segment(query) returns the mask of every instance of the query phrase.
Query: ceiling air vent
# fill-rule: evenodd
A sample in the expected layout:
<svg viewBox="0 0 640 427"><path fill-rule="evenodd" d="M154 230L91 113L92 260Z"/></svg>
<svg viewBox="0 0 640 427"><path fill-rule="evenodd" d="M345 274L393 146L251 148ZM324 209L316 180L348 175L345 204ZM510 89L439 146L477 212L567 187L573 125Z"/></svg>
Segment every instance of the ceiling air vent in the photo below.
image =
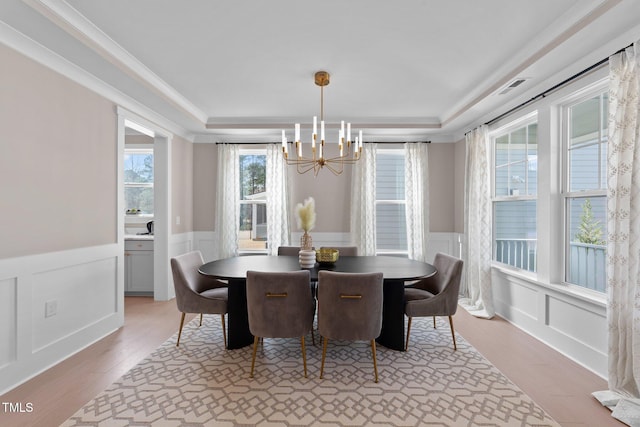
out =
<svg viewBox="0 0 640 427"><path fill-rule="evenodd" d="M498 94L501 95L505 94L511 90L517 87L523 83L528 79L525 78L517 78L515 79L505 86L503 88Z"/></svg>

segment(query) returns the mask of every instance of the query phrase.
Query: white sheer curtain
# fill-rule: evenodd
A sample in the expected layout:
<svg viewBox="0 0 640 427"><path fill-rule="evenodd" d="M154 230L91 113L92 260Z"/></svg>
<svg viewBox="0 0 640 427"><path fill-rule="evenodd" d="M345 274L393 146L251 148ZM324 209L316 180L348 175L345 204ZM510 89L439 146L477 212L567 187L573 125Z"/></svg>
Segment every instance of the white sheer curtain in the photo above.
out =
<svg viewBox="0 0 640 427"><path fill-rule="evenodd" d="M216 229L218 236L218 258L225 258L236 256L238 252L239 210L240 188L239 181L240 177L239 172L239 146L232 144L217 144L218 152L217 201Z"/></svg>
<svg viewBox="0 0 640 427"><path fill-rule="evenodd" d="M266 157L266 181L267 187L266 191L267 207L267 239L269 244L268 251L269 255L277 255L278 246L289 246L290 236L289 203L288 179L287 166L284 160L280 146L276 144L271 144L267 146Z"/></svg>
<svg viewBox="0 0 640 427"><path fill-rule="evenodd" d="M376 211L375 207L376 189L376 153L377 147L375 143L363 144L362 157L359 161L354 164L352 172L351 222L351 231L353 242L358 248L358 254L364 256L375 255L376 251Z"/></svg>
<svg viewBox="0 0 640 427"><path fill-rule="evenodd" d="M612 408L612 416L632 426L640 426L640 40L631 47L609 58L610 75L609 91L608 182L607 200L608 206L608 235L607 256L609 349L608 354L608 383L610 391L593 393L604 404Z"/></svg>
<svg viewBox="0 0 640 427"><path fill-rule="evenodd" d="M490 190L490 144L487 126L483 125L466 134L466 151L464 209L464 218L466 241L464 248L464 285L462 291L464 298L459 298L459 304L474 316L488 318L492 318L495 313L493 305L491 287L492 222L492 212Z"/></svg>
<svg viewBox="0 0 640 427"><path fill-rule="evenodd" d="M429 230L429 208L428 175L428 143L405 143L405 187L406 209L406 220L408 251L408 258L425 262L432 261L426 259Z"/></svg>

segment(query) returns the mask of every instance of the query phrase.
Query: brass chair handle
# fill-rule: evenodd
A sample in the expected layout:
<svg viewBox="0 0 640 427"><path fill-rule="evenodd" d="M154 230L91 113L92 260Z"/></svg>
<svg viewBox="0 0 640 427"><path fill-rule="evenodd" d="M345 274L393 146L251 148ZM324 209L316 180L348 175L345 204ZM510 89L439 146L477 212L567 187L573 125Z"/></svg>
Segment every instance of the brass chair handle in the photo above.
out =
<svg viewBox="0 0 640 427"><path fill-rule="evenodd" d="M283 297L287 297L287 293L282 293L278 294L274 293L268 293L270 292L266 293L266 297L270 298L274 297L278 297L282 298Z"/></svg>
<svg viewBox="0 0 640 427"><path fill-rule="evenodd" d="M361 299L362 297L362 295L356 295L340 294L340 298L345 299Z"/></svg>

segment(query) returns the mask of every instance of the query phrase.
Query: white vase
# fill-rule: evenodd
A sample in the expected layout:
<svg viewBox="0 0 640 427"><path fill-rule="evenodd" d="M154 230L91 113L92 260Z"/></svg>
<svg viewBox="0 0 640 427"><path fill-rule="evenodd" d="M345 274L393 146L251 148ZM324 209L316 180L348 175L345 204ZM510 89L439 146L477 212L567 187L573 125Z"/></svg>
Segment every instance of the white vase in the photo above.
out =
<svg viewBox="0 0 640 427"><path fill-rule="evenodd" d="M299 259L300 267L303 268L312 268L315 266L316 258L316 254L315 250L300 250L299 253Z"/></svg>

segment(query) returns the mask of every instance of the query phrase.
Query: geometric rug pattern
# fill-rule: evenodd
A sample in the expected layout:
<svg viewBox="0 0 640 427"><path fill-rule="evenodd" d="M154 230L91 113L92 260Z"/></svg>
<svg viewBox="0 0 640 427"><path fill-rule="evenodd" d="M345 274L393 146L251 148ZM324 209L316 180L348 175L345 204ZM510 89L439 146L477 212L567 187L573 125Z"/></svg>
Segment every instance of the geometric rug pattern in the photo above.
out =
<svg viewBox="0 0 640 427"><path fill-rule="evenodd" d="M413 318L409 351L399 352L377 345L379 383L375 384L369 343L329 341L323 379L318 379L321 357L321 345L317 335L315 347L311 343L311 336L306 337L307 349L308 378L304 378L299 339L266 339L258 350L254 379L249 378L253 346L225 351L219 315L205 316L203 325L198 328L198 317L184 327L180 347L175 346L177 334L68 419L62 426L366 426L559 426L547 414L460 336L456 334L458 350L454 352L447 318L438 319L438 327L434 330L431 318Z"/></svg>

